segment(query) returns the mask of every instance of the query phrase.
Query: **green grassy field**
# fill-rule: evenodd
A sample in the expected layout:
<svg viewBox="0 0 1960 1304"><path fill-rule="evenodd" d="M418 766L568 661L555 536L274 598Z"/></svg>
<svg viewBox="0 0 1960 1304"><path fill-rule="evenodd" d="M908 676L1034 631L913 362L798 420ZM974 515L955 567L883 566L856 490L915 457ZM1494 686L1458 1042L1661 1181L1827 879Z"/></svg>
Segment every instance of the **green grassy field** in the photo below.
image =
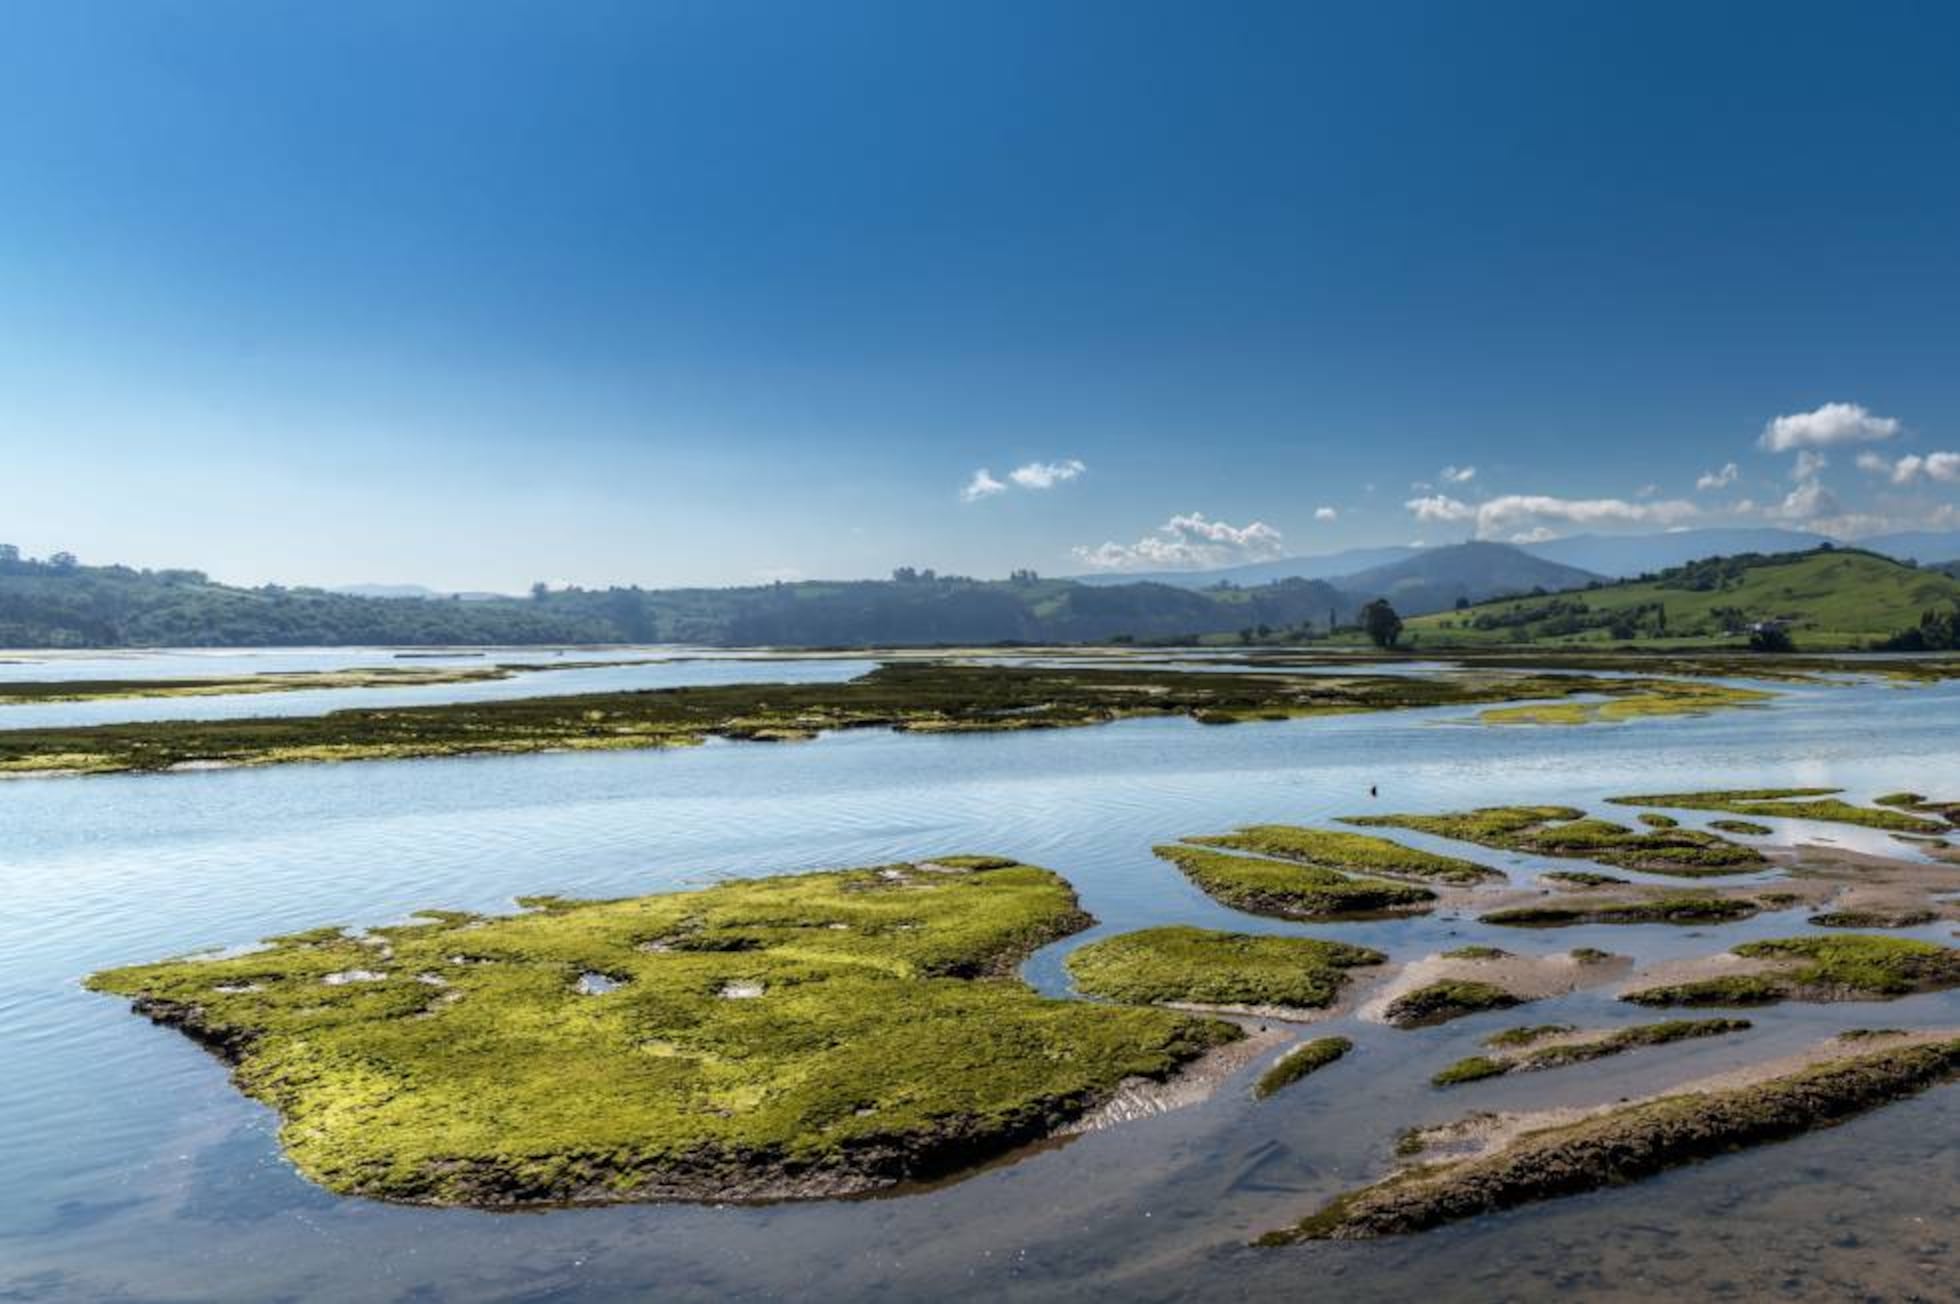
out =
<svg viewBox="0 0 1960 1304"><path fill-rule="evenodd" d="M1802 648L1859 647L1918 625L1923 612L1960 605L1960 582L1935 570L1917 568L1850 548L1780 556L1721 559L1665 572L1655 578L1555 594L1503 600L1408 620L1402 642L1419 646L1531 643L1587 644L1629 643L1658 647L1740 641L1753 621L1782 620Z"/></svg>

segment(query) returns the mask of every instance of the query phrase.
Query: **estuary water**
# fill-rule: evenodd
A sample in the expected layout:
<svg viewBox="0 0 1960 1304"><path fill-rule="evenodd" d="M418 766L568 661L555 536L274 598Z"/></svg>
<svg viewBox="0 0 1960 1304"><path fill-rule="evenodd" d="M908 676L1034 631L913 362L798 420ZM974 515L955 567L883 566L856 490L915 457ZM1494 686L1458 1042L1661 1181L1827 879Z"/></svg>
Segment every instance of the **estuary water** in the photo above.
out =
<svg viewBox="0 0 1960 1304"><path fill-rule="evenodd" d="M1649 927L1497 932L1460 917L1316 926L1257 919L1215 906L1149 852L1152 844L1258 821L1319 822L1349 813L1556 801L1596 808L1612 793L1736 786L1844 786L1855 800L1902 787L1960 797L1960 685L1791 688L1767 708L1609 727L1493 729L1454 709L1219 727L1157 719L1068 731L934 736L857 732L791 745L716 743L697 748L0 782L0 1300L1093 1299L1645 1299L1667 1294L1740 1299L1960 1299L1960 1090L1940 1089L1823 1134L1696 1166L1637 1186L1528 1208L1405 1240L1256 1250L1245 1242L1386 1169L1397 1130L1479 1109L1603 1103L1800 1047L1840 1027L1960 1025L1960 994L1751 1012L1755 1031L1442 1093L1426 1079L1495 1029L1524 1021L1637 1022L1606 988L1412 1033L1343 1018L1316 1028L1354 1037L1354 1055L1265 1103L1250 1102L1247 1073L1196 1107L1037 1149L957 1182L878 1199L749 1207L643 1206L506 1214L396 1207L327 1195L282 1161L270 1113L233 1091L216 1059L78 984L88 971L330 922L376 925L434 906L500 911L518 894L622 895L704 884L723 877L992 851L1058 869L1100 924L1033 957L1026 974L1047 991L1066 992L1060 957L1087 937L1169 922L1362 940L1404 960L1478 940L1527 954L1594 945L1643 960L1716 951L1746 937L1809 932L1798 910L1714 930ZM1782 821L1772 839L1906 851L1872 831ZM1550 863L1452 847L1523 879ZM1906 934L1950 941L1950 922Z"/></svg>
<svg viewBox="0 0 1960 1304"><path fill-rule="evenodd" d="M389 708L766 681L788 683L838 682L870 671L878 662L855 658L781 657L661 646L611 649L500 649L485 653L454 650L417 651L406 657L388 648L170 650L76 656L17 653L0 662L0 694L8 681L138 680L284 674L380 667L486 669L498 665L537 666L501 679L356 688L293 689L269 692L0 704L0 730L81 726L140 721L232 719L265 716L312 716L345 709Z"/></svg>

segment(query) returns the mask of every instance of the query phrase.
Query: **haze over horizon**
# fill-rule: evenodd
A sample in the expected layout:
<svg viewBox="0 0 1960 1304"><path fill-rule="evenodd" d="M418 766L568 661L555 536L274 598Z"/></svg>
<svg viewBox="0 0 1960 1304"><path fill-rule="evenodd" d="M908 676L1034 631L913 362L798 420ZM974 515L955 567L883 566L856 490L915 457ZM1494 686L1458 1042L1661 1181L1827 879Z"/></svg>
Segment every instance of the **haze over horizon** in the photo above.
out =
<svg viewBox="0 0 1960 1304"><path fill-rule="evenodd" d="M580 5L272 7L220 3L17 7L0 21L0 541L100 562L197 567L228 581L520 590L530 583L740 584L779 578L879 576L904 563L978 575L1179 569L1367 546L1722 525L1782 526L1842 537L1960 525L1960 172L1950 165L1960 94L1948 67L1960 18L1950 7L1441 5L1295 6L830 4Z"/></svg>

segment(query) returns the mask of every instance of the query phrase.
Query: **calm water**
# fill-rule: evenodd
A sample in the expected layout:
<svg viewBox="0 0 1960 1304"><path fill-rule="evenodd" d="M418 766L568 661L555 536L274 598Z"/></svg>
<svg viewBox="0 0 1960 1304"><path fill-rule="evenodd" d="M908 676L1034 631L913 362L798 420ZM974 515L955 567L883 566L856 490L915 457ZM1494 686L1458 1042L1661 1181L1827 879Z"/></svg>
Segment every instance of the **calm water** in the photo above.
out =
<svg viewBox="0 0 1960 1304"><path fill-rule="evenodd" d="M1960 997L1762 1011L1755 1033L1439 1094L1425 1078L1516 1017L1499 1013L1416 1033L1338 1023L1360 1046L1349 1060L1255 1108L1239 1082L1198 1108L1075 1140L928 1193L873 1200L749 1208L641 1207L509 1215L397 1208L325 1195L281 1161L268 1112L235 1094L216 1060L76 985L89 970L330 921L385 923L425 906L504 909L516 893L624 894L702 883L721 877L967 851L1009 853L1068 874L1104 932L1173 921L1362 939L1406 960L1480 935L1465 919L1311 927L1251 919L1214 906L1148 852L1154 842L1258 820L1314 821L1370 807L1436 809L1517 800L1593 803L1614 791L1839 783L1860 797L1902 787L1951 793L1960 774L1960 686L1792 690L1773 709L1611 728L1500 731L1449 724L1461 712L1423 712L1217 728L1161 720L1049 733L931 737L859 732L800 745L716 744L683 752L583 754L0 783L0 1299L266 1300L917 1298L1410 1298L1957 1298L1960 1091L1938 1091L1827 1133L1683 1171L1634 1188L1549 1204L1400 1242L1252 1251L1243 1242L1383 1169L1397 1129L1482 1108L1606 1101L1812 1041L1834 1027L1960 1023ZM1743 937L1804 931L1787 913L1725 929L1591 928L1505 934L1514 952L1593 945L1646 958L1717 950ZM1600 1023L1638 1017L1597 993L1538 1004L1530 1017ZM1777 836L1899 849L1867 831L1789 825ZM1062 991L1060 957L1079 937L1034 957L1030 978ZM1532 862L1471 853L1521 874Z"/></svg>
<svg viewBox="0 0 1960 1304"><path fill-rule="evenodd" d="M776 659L750 654L655 647L605 650L506 649L475 657L461 652L420 653L399 659L387 648L173 650L26 659L36 654L15 652L13 661L0 661L0 681L111 679L136 680L369 668L486 668L499 664L546 666L547 670L475 682L200 696L0 705L0 729L77 726L136 721L231 719L258 716L306 716L344 709L411 706L764 681L791 683L836 682L862 675L878 663L862 659ZM613 665L583 663L644 658L643 664Z"/></svg>

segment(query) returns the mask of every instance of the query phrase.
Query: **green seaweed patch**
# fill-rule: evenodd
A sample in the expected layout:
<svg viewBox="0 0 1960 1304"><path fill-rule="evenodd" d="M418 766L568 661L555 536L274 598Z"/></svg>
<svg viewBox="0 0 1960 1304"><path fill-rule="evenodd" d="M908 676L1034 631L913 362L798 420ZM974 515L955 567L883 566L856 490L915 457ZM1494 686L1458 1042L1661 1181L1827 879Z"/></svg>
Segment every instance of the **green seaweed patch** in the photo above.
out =
<svg viewBox="0 0 1960 1304"><path fill-rule="evenodd" d="M1615 1056L1631 1050L1744 1031L1752 1026L1747 1020L1717 1018L1696 1020L1679 1020L1628 1026L1597 1037L1544 1045L1527 1045L1501 1056L1474 1056L1454 1063L1431 1078L1434 1086L1450 1086L1507 1074L1555 1069Z"/></svg>
<svg viewBox="0 0 1960 1304"><path fill-rule="evenodd" d="M1512 953L1501 948L1487 945L1473 944L1451 950L1443 953L1443 958L1459 960L1494 960L1511 958Z"/></svg>
<svg viewBox="0 0 1960 1304"><path fill-rule="evenodd" d="M1709 827L1725 833L1748 836L1768 836L1774 831L1771 827L1752 821L1728 818L1710 821Z"/></svg>
<svg viewBox="0 0 1960 1304"><path fill-rule="evenodd" d="M1827 1127L1953 1079L1960 1071L1960 1039L1865 1053L1815 1065L1778 1078L1732 1089L1682 1093L1623 1106L1571 1123L1525 1132L1495 1153L1407 1168L1376 1184L1343 1194L1297 1225L1259 1237L1258 1245L1282 1245L1309 1239L1360 1239L1416 1232L1521 1205L1632 1182L1691 1163Z"/></svg>
<svg viewBox="0 0 1960 1304"><path fill-rule="evenodd" d="M1855 929L1874 928L1893 929L1914 927L1934 922L1939 916L1933 910L1915 908L1895 910L1859 909L1845 909L1823 912L1809 917L1808 922L1817 927Z"/></svg>
<svg viewBox="0 0 1960 1304"><path fill-rule="evenodd" d="M1610 952L1597 948L1581 946L1573 949L1567 953L1577 964L1588 965L1608 963L1618 958Z"/></svg>
<svg viewBox="0 0 1960 1304"><path fill-rule="evenodd" d="M1505 1061L1487 1056L1472 1056L1455 1062L1433 1075L1431 1081L1434 1086L1444 1087L1458 1085L1503 1075L1510 1071L1510 1065Z"/></svg>
<svg viewBox="0 0 1960 1304"><path fill-rule="evenodd" d="M1322 1009L1336 1002L1349 980L1351 969L1382 964L1386 958L1381 952L1345 943L1315 939L1223 932L1187 926L1168 926L1129 933L1085 945L1071 953L1064 962L1078 989L1089 995L1120 1001L1152 1004L1169 1003L1248 1009Z"/></svg>
<svg viewBox="0 0 1960 1304"><path fill-rule="evenodd" d="M1705 715L1720 710L1764 705L1777 695L1768 691L1705 683L1653 680L1641 684L1624 686L1596 701L1575 699L1490 708L1479 713L1479 722L1493 726L1565 726L1621 723L1644 718Z"/></svg>
<svg viewBox="0 0 1960 1304"><path fill-rule="evenodd" d="M1365 826L1398 827L1520 853L1587 859L1620 868L1685 877L1722 875L1757 870L1767 864L1761 853L1706 832L1681 828L1639 832L1609 821L1590 818L1576 808L1552 805L1494 807L1434 815L1403 814L1345 817L1344 822Z"/></svg>
<svg viewBox="0 0 1960 1304"><path fill-rule="evenodd" d="M1873 798L1873 804L1888 807L1915 807L1926 803L1928 799L1923 795L1915 792L1903 791L1885 794Z"/></svg>
<svg viewBox="0 0 1960 1304"><path fill-rule="evenodd" d="M1560 1023L1524 1026L1503 1030L1486 1037L1483 1042L1486 1047L1497 1049L1507 1049L1526 1046L1550 1037L1575 1032L1575 1025Z"/></svg>
<svg viewBox="0 0 1960 1304"><path fill-rule="evenodd" d="M90 988L132 998L136 1011L183 1030L234 1063L236 1085L280 1113L282 1144L302 1174L336 1192L420 1203L498 1206L667 1199L711 1200L836 1195L951 1173L1047 1134L1109 1097L1128 1076L1162 1079L1207 1049L1243 1035L1229 1024L1162 1011L1043 998L1012 976L1022 957L1088 923L1066 881L1045 869L987 859L990 869L904 865L745 880L701 890L595 902L539 897L533 910L511 917L440 916L393 932L384 947L319 929L235 958L129 966L92 975Z"/></svg>
<svg viewBox="0 0 1960 1304"><path fill-rule="evenodd" d="M1463 859L1418 850L1388 839L1345 831L1313 829L1289 825L1263 824L1240 829L1231 834L1190 838L1185 841L1202 846L1228 848L1344 872L1401 876L1457 884L1471 884L1503 876L1497 871Z"/></svg>
<svg viewBox="0 0 1960 1304"><path fill-rule="evenodd" d="M1754 915L1760 909L1755 901L1698 894L1678 893L1626 902L1585 900L1516 906L1493 911L1480 916L1480 923L1518 927L1559 927L1584 924L1638 925L1643 924L1691 925L1734 921Z"/></svg>
<svg viewBox="0 0 1960 1304"><path fill-rule="evenodd" d="M1541 873L1538 877L1543 880L1577 887L1588 888L1615 885L1625 885L1630 881L1618 876L1588 871L1560 870Z"/></svg>
<svg viewBox="0 0 1960 1304"><path fill-rule="evenodd" d="M1651 828L1664 829L1679 827L1679 821L1670 816L1656 812L1642 812L1637 817L1639 822Z"/></svg>
<svg viewBox="0 0 1960 1304"><path fill-rule="evenodd" d="M1231 854L1187 845L1165 845L1154 848L1156 854L1177 866L1200 889L1220 903L1251 913L1289 918L1318 919L1425 910L1436 899L1436 893L1424 887L1379 879L1357 878L1318 866Z"/></svg>
<svg viewBox="0 0 1960 1304"><path fill-rule="evenodd" d="M1289 1051L1270 1067L1257 1081L1253 1090L1255 1098L1264 1099L1341 1058L1352 1049L1352 1042L1345 1037L1331 1036L1308 1041Z"/></svg>
<svg viewBox="0 0 1960 1304"><path fill-rule="evenodd" d="M1444 979L1401 994L1389 1003L1383 1016L1396 1027L1406 1029L1436 1025L1459 1018L1491 1010L1513 1007L1524 1002L1519 996L1493 984L1468 980Z"/></svg>
<svg viewBox="0 0 1960 1304"><path fill-rule="evenodd" d="M1890 998L1960 986L1960 950L1912 939L1849 934L1765 940L1739 944L1730 952L1740 957L1788 962L1775 972L1731 976L1649 988L1628 993L1622 999L1649 1006L1759 1005L1785 1000L1820 1002Z"/></svg>
<svg viewBox="0 0 1960 1304"><path fill-rule="evenodd" d="M1832 795L1842 790L1827 788L1791 788L1781 789L1715 790L1703 792L1650 794L1609 798L1614 804L1714 811L1747 818L1794 818L1846 824L1900 832L1938 834L1945 829L1944 823L1885 807L1860 807Z"/></svg>

